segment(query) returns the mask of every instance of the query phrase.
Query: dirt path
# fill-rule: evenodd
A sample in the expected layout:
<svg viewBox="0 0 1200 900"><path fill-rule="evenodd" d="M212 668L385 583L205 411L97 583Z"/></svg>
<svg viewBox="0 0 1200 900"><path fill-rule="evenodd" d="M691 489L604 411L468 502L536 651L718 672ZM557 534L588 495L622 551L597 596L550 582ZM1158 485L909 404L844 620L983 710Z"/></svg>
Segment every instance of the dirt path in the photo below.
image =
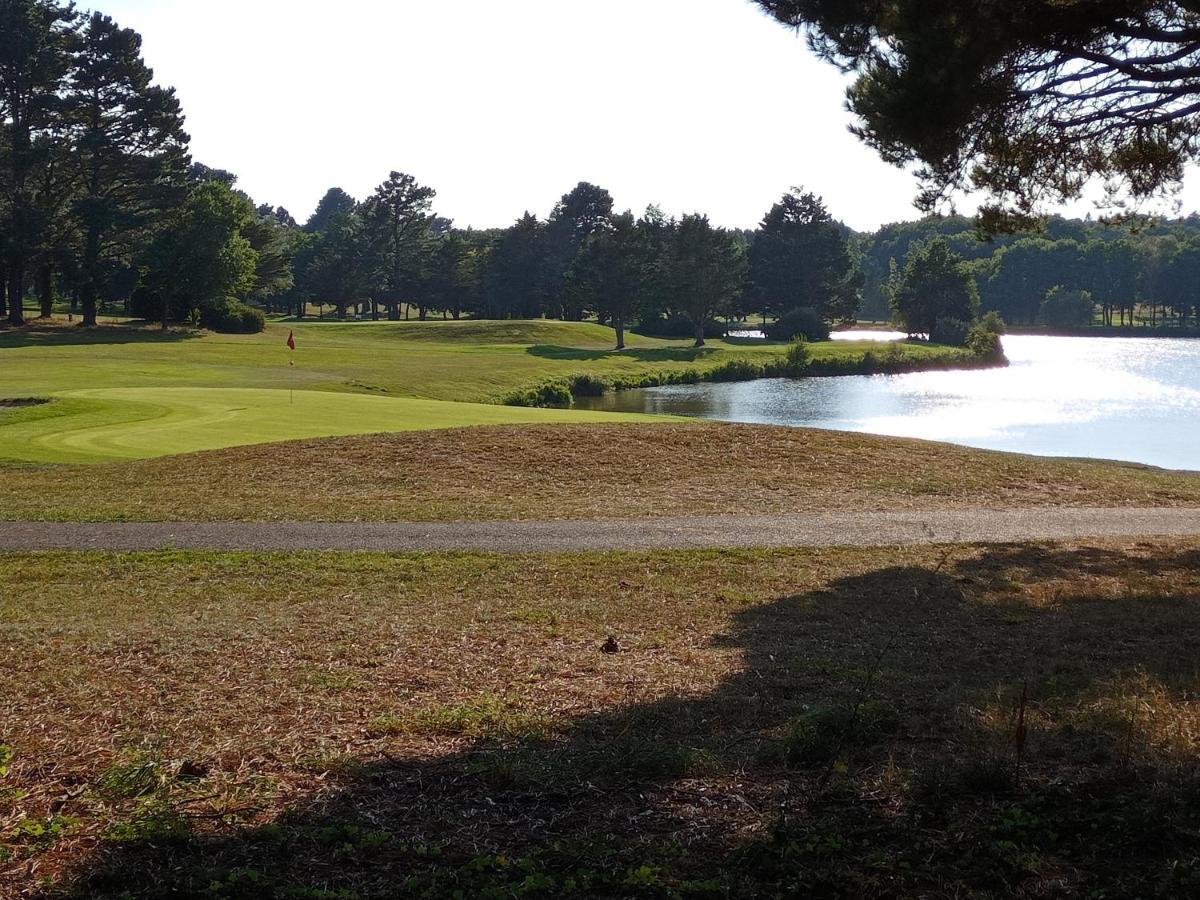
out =
<svg viewBox="0 0 1200 900"><path fill-rule="evenodd" d="M790 515L540 521L408 523L233 522L197 523L54 523L20 522L0 523L0 551L75 550L141 551L167 549L274 551L311 550L539 552L758 547L870 546L957 542L1002 542L1100 537L1200 536L1200 509L1112 509L1078 508L831 513L808 515Z"/></svg>

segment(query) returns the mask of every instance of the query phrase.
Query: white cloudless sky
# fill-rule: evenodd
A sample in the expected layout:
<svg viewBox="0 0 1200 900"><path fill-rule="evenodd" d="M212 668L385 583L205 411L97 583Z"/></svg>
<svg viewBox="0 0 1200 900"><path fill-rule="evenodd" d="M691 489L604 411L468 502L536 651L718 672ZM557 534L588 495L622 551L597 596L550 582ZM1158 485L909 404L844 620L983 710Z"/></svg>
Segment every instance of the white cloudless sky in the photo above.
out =
<svg viewBox="0 0 1200 900"><path fill-rule="evenodd" d="M159 83L178 88L196 160L237 173L240 187L258 201L285 206L302 222L328 187L339 186L361 200L392 170L406 171L438 191L436 210L462 226L506 226L527 209L544 217L558 198L582 179L608 188L620 209L660 204L667 213L706 212L716 224L749 228L789 186L803 186L823 195L833 216L860 230L914 217L915 179L885 164L848 132L852 117L843 108L846 77L810 54L802 38L773 22L747 0L96 0L95 7L144 35L144 54Z"/></svg>

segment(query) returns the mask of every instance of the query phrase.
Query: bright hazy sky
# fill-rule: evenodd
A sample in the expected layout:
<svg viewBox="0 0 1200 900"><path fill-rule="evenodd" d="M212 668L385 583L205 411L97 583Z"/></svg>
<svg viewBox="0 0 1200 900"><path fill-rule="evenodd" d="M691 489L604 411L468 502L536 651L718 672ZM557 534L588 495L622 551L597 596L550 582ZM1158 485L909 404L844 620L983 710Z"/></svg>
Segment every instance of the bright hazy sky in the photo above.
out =
<svg viewBox="0 0 1200 900"><path fill-rule="evenodd" d="M96 7L145 36L144 53L159 82L178 88L197 161L233 171L255 201L285 206L302 222L327 188L337 185L361 200L395 168L438 190L436 210L462 226L507 226L527 208L543 217L562 194L582 179L610 189L620 210L658 203L670 214L704 211L719 225L752 227L785 189L798 184L823 195L832 214L858 230L916 217L912 176L884 164L846 131L851 118L843 108L844 76L810 55L802 40L743 0L265 0L96 0Z"/></svg>

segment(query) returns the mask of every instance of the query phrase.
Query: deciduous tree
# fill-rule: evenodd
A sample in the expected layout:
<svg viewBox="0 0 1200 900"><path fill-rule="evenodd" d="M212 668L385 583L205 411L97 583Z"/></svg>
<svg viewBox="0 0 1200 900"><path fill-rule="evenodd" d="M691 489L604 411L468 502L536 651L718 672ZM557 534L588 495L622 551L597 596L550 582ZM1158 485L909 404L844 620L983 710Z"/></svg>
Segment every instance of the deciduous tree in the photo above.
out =
<svg viewBox="0 0 1200 900"><path fill-rule="evenodd" d="M932 238L913 249L893 288L892 299L893 308L902 325L910 335L929 334L934 331L939 319L952 320L969 323L975 318L979 304L978 292L973 278L961 258L951 250L946 240L940 236Z"/></svg>

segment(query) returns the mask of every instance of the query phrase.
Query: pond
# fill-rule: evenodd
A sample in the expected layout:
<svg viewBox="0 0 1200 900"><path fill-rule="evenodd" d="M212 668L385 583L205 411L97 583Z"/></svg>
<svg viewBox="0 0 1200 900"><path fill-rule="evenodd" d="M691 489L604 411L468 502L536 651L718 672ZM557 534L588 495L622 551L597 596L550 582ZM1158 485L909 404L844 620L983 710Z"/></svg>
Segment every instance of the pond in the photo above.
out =
<svg viewBox="0 0 1200 900"><path fill-rule="evenodd" d="M1106 338L1007 336L1003 342L1012 366L1002 369L800 379L767 379L749 382L671 386L623 392L579 403L585 408L693 416L727 421L825 428L945 441L981 448L1054 456L1109 458L1179 469L1200 470L1200 340L1161 338ZM845 337L864 338L864 333L847 333Z"/></svg>

